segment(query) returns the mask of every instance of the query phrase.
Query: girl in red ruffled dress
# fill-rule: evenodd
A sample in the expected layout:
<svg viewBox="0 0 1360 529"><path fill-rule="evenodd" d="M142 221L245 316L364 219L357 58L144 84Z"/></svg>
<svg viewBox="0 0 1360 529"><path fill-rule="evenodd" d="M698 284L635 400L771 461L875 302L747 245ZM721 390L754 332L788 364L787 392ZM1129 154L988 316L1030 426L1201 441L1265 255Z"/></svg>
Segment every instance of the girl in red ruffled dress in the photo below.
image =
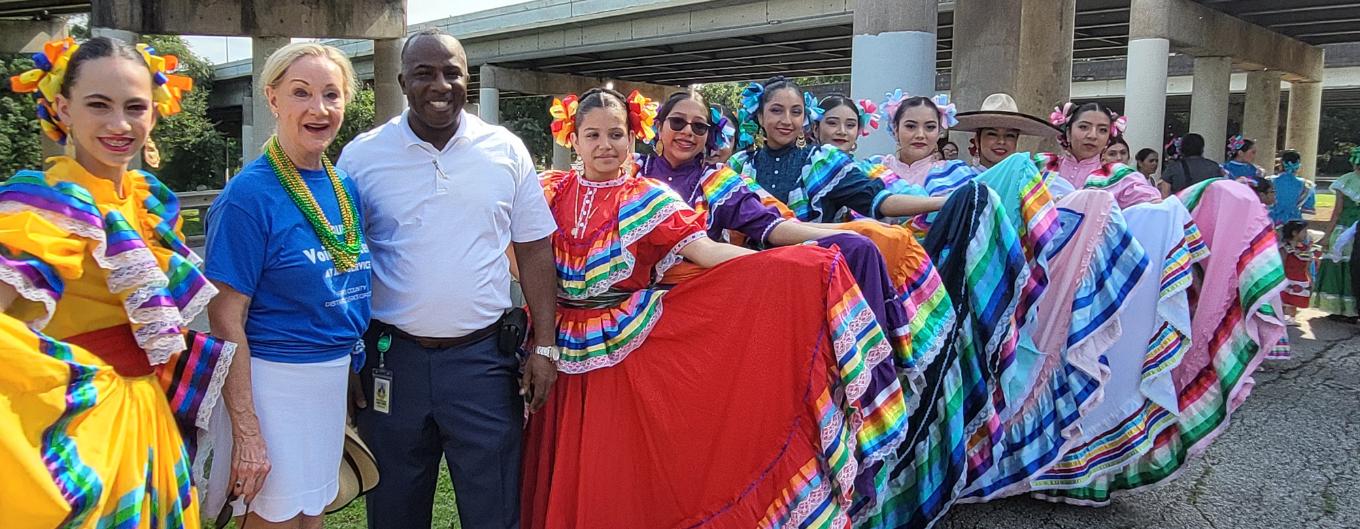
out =
<svg viewBox="0 0 1360 529"><path fill-rule="evenodd" d="M1322 256L1322 249L1310 239L1307 230L1307 223L1303 221L1288 221L1281 228L1281 251L1285 267L1286 285L1282 295L1287 324L1293 326L1298 325L1295 316L1299 308L1308 308L1311 296L1311 272L1313 263Z"/></svg>

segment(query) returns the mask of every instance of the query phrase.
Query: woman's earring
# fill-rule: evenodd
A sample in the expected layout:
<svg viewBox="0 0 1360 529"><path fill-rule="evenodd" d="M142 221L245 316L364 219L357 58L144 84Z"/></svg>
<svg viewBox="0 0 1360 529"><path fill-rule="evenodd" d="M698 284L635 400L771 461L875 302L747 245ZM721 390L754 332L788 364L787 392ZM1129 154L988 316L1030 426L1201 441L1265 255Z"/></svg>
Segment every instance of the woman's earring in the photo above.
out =
<svg viewBox="0 0 1360 529"><path fill-rule="evenodd" d="M654 148L654 151L657 156L661 156L663 152L663 144L661 141L657 141Z"/></svg>
<svg viewBox="0 0 1360 529"><path fill-rule="evenodd" d="M802 149L806 147L807 143L805 135L800 134L796 140L796 144L797 148Z"/></svg>

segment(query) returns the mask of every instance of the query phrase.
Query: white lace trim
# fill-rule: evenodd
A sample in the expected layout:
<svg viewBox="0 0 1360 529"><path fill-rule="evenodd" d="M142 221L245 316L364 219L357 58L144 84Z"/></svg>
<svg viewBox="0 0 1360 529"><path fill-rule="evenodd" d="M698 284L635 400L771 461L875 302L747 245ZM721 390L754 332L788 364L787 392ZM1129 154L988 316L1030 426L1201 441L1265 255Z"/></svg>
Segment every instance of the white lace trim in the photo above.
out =
<svg viewBox="0 0 1360 529"><path fill-rule="evenodd" d="M183 336L179 334L167 335L166 331L173 327L180 328L187 325L178 308L141 309L141 304L156 294L155 289L166 289L170 282L149 248L138 248L113 256L108 255L107 234L103 229L44 209L13 201L0 202L0 214L30 212L52 223L61 229L96 243L92 256L100 267L108 272L107 286L111 293L120 294L135 288L123 302L131 323L147 326L134 332L135 341L147 352L151 365L162 365L172 354L185 349Z"/></svg>
<svg viewBox="0 0 1360 529"><path fill-rule="evenodd" d="M579 361L564 361L558 363L558 372L568 374L580 374L603 368L611 367L620 363L632 352L645 343L646 339L659 321L663 312L663 298L667 291L658 291L654 302L656 306L652 318L645 322L643 327L637 335L622 346L603 355L594 357Z"/></svg>
<svg viewBox="0 0 1360 529"><path fill-rule="evenodd" d="M687 246L696 241L707 237L707 232L700 231L691 234L683 238L672 247L663 258L659 260L655 266L655 277L659 278L664 276L667 271L685 259L680 254Z"/></svg>
<svg viewBox="0 0 1360 529"><path fill-rule="evenodd" d="M56 300L43 289L35 285L23 274L17 270L7 265L0 265L0 281L13 287L20 297L33 302L41 303L44 308L44 313L28 323L34 329L40 331L48 324L55 312Z"/></svg>
<svg viewBox="0 0 1360 529"><path fill-rule="evenodd" d="M672 215L678 212L690 209L673 191L666 189L666 193L673 199L652 215L640 226L631 230L627 233L619 233L620 254L625 263L625 267L610 273L606 278L587 287L584 293L575 295L561 294L565 299L582 300L597 296L607 291L616 284L633 276L636 264L636 256L629 250L630 246L650 233L658 226ZM698 235L705 236L704 232Z"/></svg>
<svg viewBox="0 0 1360 529"><path fill-rule="evenodd" d="M237 347L237 343L222 340L222 348L218 362L213 371L197 416L194 423L199 429L208 430L214 409L219 399L229 371L232 364Z"/></svg>
<svg viewBox="0 0 1360 529"><path fill-rule="evenodd" d="M579 182L583 187L601 188L616 187L623 184L631 177L631 173L624 170L620 176L610 180L604 181L593 181L586 178L579 172L575 173Z"/></svg>

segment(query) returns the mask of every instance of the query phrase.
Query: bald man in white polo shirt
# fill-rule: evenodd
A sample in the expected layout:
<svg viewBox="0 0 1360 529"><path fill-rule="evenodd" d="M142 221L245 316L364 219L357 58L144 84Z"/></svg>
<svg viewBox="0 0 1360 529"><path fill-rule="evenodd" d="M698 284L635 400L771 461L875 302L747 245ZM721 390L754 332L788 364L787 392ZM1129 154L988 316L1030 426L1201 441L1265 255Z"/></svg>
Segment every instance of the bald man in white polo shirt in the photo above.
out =
<svg viewBox="0 0 1360 529"><path fill-rule="evenodd" d="M372 324L365 338L369 358L359 380L368 404L356 414L359 430L375 454L382 480L367 496L370 529L430 527L435 480L440 456L447 459L463 528L518 528L522 423L526 405L531 412L542 406L555 379L555 271L549 236L556 230L527 149L516 136L463 111L468 73L465 55L457 39L434 30L411 36L403 50L400 80L410 108L400 116L356 138L343 151L339 164L357 183L373 262ZM533 318L534 334L521 376L518 358L499 346L503 315L511 308L509 248L514 250L523 290Z"/></svg>

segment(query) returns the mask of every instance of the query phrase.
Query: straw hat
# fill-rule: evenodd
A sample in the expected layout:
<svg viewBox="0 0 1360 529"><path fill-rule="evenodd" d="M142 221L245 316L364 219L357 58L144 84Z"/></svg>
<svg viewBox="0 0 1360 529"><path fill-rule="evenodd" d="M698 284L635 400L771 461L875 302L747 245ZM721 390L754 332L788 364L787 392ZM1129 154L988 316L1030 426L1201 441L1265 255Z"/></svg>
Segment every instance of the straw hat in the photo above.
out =
<svg viewBox="0 0 1360 529"><path fill-rule="evenodd" d="M359 496L371 490L378 484L379 474L374 455L364 443L353 426L346 424L344 449L339 471L339 485L336 498L326 507L325 512L329 514L343 509Z"/></svg>
<svg viewBox="0 0 1360 529"><path fill-rule="evenodd" d="M973 132L986 128L1007 129L1017 129L1024 135L1047 137L1056 137L1059 133L1058 129L1042 119L1019 112L1016 102L1010 95L1003 93L995 93L985 99L979 111L963 112L957 115L958 124L950 129L958 131Z"/></svg>

